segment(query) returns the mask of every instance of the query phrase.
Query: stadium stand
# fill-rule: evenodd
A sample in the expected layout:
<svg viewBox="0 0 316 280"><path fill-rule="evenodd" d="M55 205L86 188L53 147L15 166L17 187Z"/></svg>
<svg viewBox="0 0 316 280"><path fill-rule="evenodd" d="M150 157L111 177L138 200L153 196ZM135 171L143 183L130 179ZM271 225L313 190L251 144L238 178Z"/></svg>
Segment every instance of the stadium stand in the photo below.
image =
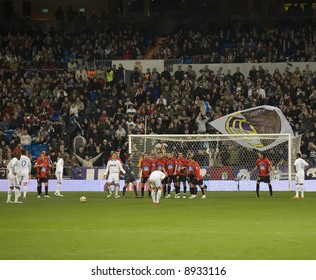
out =
<svg viewBox="0 0 316 280"><path fill-rule="evenodd" d="M34 159L41 149L58 151L62 145L72 158L73 152L73 140L79 131L86 140L85 153L92 157L96 155L96 148L111 150L123 149L124 154L128 134L157 133L198 133L195 121L199 113L199 105L201 101L208 103L210 108L207 114L210 120L232 112L254 106L266 104L280 107L290 122L296 133L304 133L301 150L308 158L310 153L309 143L315 143L316 123L316 69L311 69L308 64L316 61L315 32L309 19L296 26L296 20L287 19L267 28L251 28L245 23L235 24L229 23L226 28L219 29L209 24L200 29L184 27L165 34L152 55L153 59L164 59L167 67L168 61L181 62L189 66L173 73L170 67L160 73L153 69L140 71L136 69L131 77L131 81L127 81L123 71L110 63L115 59L142 59L148 52L152 53L152 38L144 36L141 31L132 29L124 30L111 29L101 32L86 29L75 33L51 30L47 32L32 29L8 31L0 33L0 93L1 97L0 126L5 136L0 148L4 151L3 157L8 161L17 143L12 138L15 131L20 138L24 130L31 136L31 145L25 145ZM189 69L190 64L237 63L283 62L289 67L282 73L276 68L273 74L262 68L254 68L250 73L224 72L220 66L216 73L205 68L198 72ZM293 62L306 62L305 70L291 67ZM105 164L108 151L97 164ZM208 125L207 134L215 131ZM102 146L103 139L107 140L107 148Z"/></svg>

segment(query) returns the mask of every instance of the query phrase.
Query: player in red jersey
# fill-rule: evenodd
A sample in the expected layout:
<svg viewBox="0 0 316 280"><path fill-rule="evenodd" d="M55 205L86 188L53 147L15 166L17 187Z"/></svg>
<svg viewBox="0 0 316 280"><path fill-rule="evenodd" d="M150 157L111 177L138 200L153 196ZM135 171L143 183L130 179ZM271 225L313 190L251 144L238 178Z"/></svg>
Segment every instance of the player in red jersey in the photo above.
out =
<svg viewBox="0 0 316 280"><path fill-rule="evenodd" d="M268 184L270 195L271 198L273 195L272 187L270 179L270 173L272 165L268 158L266 157L265 156L263 152L259 152L258 154L258 158L256 161L256 165L253 170L249 173L250 175L256 171L258 168L258 175L256 185L256 196L259 197L259 190L260 182L263 182Z"/></svg>
<svg viewBox="0 0 316 280"><path fill-rule="evenodd" d="M48 179L49 171L50 167L51 167L49 163L48 158L45 154L46 154L45 151L41 151L41 153L39 157L38 157L34 166L37 170L36 174L37 182L37 189L38 197L39 199L42 195L42 183L44 183L45 189L45 196L46 198L50 198L49 194L48 193Z"/></svg>
<svg viewBox="0 0 316 280"><path fill-rule="evenodd" d="M167 173L165 169L165 163L166 159L163 155L163 152L159 152L158 155L158 156L153 162L153 166L154 170L158 170L161 171L166 174L166 176L163 180L162 183L164 194L165 192L165 187L167 182L168 176L167 178Z"/></svg>
<svg viewBox="0 0 316 280"><path fill-rule="evenodd" d="M141 197L144 197L144 191L145 187L144 187L147 182L150 175L153 169L153 163L149 156L148 152L144 153L144 158L141 160L140 165L138 177L139 177L141 186Z"/></svg>
<svg viewBox="0 0 316 280"><path fill-rule="evenodd" d="M198 185L200 187L202 194L201 200L206 198L206 194L203 182L203 177L200 172L200 167L198 162L196 159L196 157L192 157L191 160L191 161L193 164L194 182L194 188L193 186L194 192L194 197L190 197L192 198L196 198L197 194L197 190L196 186Z"/></svg>
<svg viewBox="0 0 316 280"><path fill-rule="evenodd" d="M167 180L166 185L164 189L164 194L165 198L170 198L171 187L171 183L173 183L175 187L176 183L176 178L177 164L177 160L173 155L172 153L167 153L167 157L165 159L165 166L164 166L167 173ZM175 198L180 198L180 194L179 196L177 193L176 191ZM167 190L167 196L165 196L166 192Z"/></svg>
<svg viewBox="0 0 316 280"><path fill-rule="evenodd" d="M183 198L186 198L186 192L187 188L186 183L186 179L187 171L186 171L188 160L184 157L182 152L179 152L178 155L177 161L176 180L176 186L175 184L176 194L178 196L180 196L180 192L181 182L183 186Z"/></svg>

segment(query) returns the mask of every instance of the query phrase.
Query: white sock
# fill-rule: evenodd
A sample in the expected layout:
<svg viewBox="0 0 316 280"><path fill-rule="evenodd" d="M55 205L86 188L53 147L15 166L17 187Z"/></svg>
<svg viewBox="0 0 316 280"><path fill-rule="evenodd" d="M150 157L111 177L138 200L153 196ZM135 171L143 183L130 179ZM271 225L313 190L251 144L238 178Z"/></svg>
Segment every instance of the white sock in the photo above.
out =
<svg viewBox="0 0 316 280"><path fill-rule="evenodd" d="M300 185L301 196L304 196L304 186L302 185Z"/></svg>
<svg viewBox="0 0 316 280"><path fill-rule="evenodd" d="M12 194L12 190L13 189L9 188L7 197L7 201L10 201L11 199Z"/></svg>
<svg viewBox="0 0 316 280"><path fill-rule="evenodd" d="M117 186L115 186L115 195L118 195L119 189L119 187Z"/></svg>
<svg viewBox="0 0 316 280"><path fill-rule="evenodd" d="M27 191L27 185L25 185L24 188L23 196L26 197Z"/></svg>
<svg viewBox="0 0 316 280"><path fill-rule="evenodd" d="M17 202L19 198L21 193L20 191L21 190L16 188L15 191L15 200L13 201Z"/></svg>
<svg viewBox="0 0 316 280"><path fill-rule="evenodd" d="M157 190L153 189L151 191L151 196L154 203L157 202L156 195L156 191Z"/></svg>
<svg viewBox="0 0 316 280"><path fill-rule="evenodd" d="M59 183L57 183L56 189L55 193L58 194L60 194L60 190L61 184Z"/></svg>
<svg viewBox="0 0 316 280"><path fill-rule="evenodd" d="M296 195L298 198L299 194L299 189L300 189L298 184L297 186L296 184Z"/></svg>
<svg viewBox="0 0 316 280"><path fill-rule="evenodd" d="M159 202L161 197L162 191L161 189L158 189L157 194L157 202Z"/></svg>

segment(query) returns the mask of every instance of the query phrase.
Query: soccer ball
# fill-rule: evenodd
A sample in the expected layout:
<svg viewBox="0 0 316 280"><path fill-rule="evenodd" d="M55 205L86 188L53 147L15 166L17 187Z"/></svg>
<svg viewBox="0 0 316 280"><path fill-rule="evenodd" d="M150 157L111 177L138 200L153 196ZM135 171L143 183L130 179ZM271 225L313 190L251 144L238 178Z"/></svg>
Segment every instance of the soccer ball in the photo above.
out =
<svg viewBox="0 0 316 280"><path fill-rule="evenodd" d="M80 198L80 202L86 202L87 198L85 196L81 196Z"/></svg>

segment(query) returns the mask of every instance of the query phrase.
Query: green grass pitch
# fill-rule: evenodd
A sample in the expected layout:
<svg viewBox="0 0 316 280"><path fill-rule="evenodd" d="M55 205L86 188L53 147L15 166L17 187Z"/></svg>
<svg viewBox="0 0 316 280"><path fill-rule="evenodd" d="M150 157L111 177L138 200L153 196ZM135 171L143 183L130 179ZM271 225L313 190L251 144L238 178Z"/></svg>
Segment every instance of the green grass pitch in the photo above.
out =
<svg viewBox="0 0 316 280"><path fill-rule="evenodd" d="M315 221L316 205L316 193L306 193L305 199L291 199L293 192L276 192L275 197L270 199L267 192L262 192L260 199L256 198L254 192L209 192L206 200L173 199L161 199L161 205L153 205L149 198L135 199L130 192L126 199L105 198L105 193L91 192L87 193L65 192L65 197L61 198L57 197L37 199L35 193L29 193L23 204L6 204L6 193L2 192L0 196L0 259L5 260L98 260L170 260L191 260L235 260L316 259L316 225ZM82 194L87 197L87 203L80 203L79 198Z"/></svg>

